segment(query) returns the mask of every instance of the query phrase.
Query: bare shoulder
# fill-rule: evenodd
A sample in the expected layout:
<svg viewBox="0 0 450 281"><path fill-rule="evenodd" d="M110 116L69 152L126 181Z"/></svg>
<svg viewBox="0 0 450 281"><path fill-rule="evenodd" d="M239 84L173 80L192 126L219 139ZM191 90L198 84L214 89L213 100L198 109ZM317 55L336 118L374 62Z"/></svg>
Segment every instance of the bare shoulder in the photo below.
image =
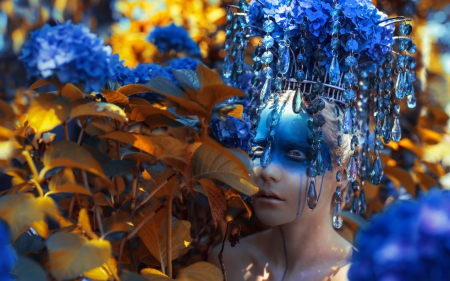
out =
<svg viewBox="0 0 450 281"><path fill-rule="evenodd" d="M335 273L336 274L332 276L326 281L348 281L348 272L351 265L352 264L347 264L337 269L337 272Z"/></svg>
<svg viewBox="0 0 450 281"><path fill-rule="evenodd" d="M261 245L265 245L266 231L258 233L243 238L235 247L231 247L230 243L226 240L223 253L223 259L228 280L252 280L251 276L253 271L259 271L260 258L265 255L261 252L265 249L261 249ZM220 243L215 246L208 258L208 262L212 263L221 268L218 256L221 250L222 244Z"/></svg>

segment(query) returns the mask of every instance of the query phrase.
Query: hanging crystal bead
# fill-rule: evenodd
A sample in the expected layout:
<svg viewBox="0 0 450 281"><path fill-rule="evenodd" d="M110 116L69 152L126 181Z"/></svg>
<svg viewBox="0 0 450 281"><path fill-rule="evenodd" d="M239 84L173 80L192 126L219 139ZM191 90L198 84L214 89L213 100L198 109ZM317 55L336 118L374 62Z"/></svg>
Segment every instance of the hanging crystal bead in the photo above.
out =
<svg viewBox="0 0 450 281"><path fill-rule="evenodd" d="M270 64L273 60L273 56L272 52L268 51L264 52L261 58L262 63L266 64Z"/></svg>
<svg viewBox="0 0 450 281"><path fill-rule="evenodd" d="M401 138L401 128L399 118L398 116L394 116L394 119L392 127L392 140L395 142L399 142Z"/></svg>
<svg viewBox="0 0 450 281"><path fill-rule="evenodd" d="M317 169L315 167L311 166L307 168L307 176L311 178L313 178L317 176Z"/></svg>
<svg viewBox="0 0 450 281"><path fill-rule="evenodd" d="M263 75L266 79L271 79L273 75L273 71L271 67L267 66L265 67L264 67L262 71Z"/></svg>
<svg viewBox="0 0 450 281"><path fill-rule="evenodd" d="M356 76L353 72L349 72L345 74L343 78L345 85L349 87L352 87L357 85L358 80Z"/></svg>
<svg viewBox="0 0 450 281"><path fill-rule="evenodd" d="M397 76L397 78L395 88L395 94L397 99L402 99L405 95L405 72L400 71Z"/></svg>
<svg viewBox="0 0 450 281"><path fill-rule="evenodd" d="M409 70L408 70L404 72L405 88L405 95L408 96L410 95L413 87L412 83L412 79L411 74Z"/></svg>
<svg viewBox="0 0 450 281"><path fill-rule="evenodd" d="M232 21L233 17L233 13L229 8L227 11L227 18L226 18L228 23L230 23Z"/></svg>
<svg viewBox="0 0 450 281"><path fill-rule="evenodd" d="M332 218L332 222L333 226L335 229L339 229L341 228L343 224L343 220L341 216L339 215L341 211L341 205L340 201L338 201L335 206Z"/></svg>
<svg viewBox="0 0 450 281"><path fill-rule="evenodd" d="M274 81L275 89L279 91L282 89L282 83L283 81L281 77L277 77Z"/></svg>
<svg viewBox="0 0 450 281"><path fill-rule="evenodd" d="M413 109L411 108L415 108L416 104L416 99L414 87L412 87L411 92L412 93L408 96L407 97L407 104L408 108Z"/></svg>
<svg viewBox="0 0 450 281"><path fill-rule="evenodd" d="M351 156L350 157L349 162L347 166L347 179L351 181L355 181L357 176L357 169L356 160L354 155L353 155Z"/></svg>
<svg viewBox="0 0 450 281"><path fill-rule="evenodd" d="M306 76L305 72L302 70L297 70L296 73L295 72L297 82L301 83L302 82L305 80Z"/></svg>
<svg viewBox="0 0 450 281"><path fill-rule="evenodd" d="M277 68L278 72L282 74L286 74L288 72L289 68L290 59L290 55L289 51L290 51L289 47L285 46L285 47L279 49L279 60L277 64Z"/></svg>
<svg viewBox="0 0 450 281"><path fill-rule="evenodd" d="M316 154L315 165L316 163L317 173L318 175L322 175L324 172L324 165L323 161L322 154L321 150L319 149Z"/></svg>
<svg viewBox="0 0 450 281"><path fill-rule="evenodd" d="M302 106L302 94L300 88L301 87L297 88L296 92L294 96L292 104L293 106L293 112L297 114L301 112L300 111Z"/></svg>
<svg viewBox="0 0 450 281"><path fill-rule="evenodd" d="M239 7L242 11L246 13L247 11L248 13L248 4L246 0L239 0Z"/></svg>
<svg viewBox="0 0 450 281"><path fill-rule="evenodd" d="M311 180L309 186L307 193L307 203L309 208L313 210L316 207L317 203L317 195L315 187L315 184L314 180Z"/></svg>
<svg viewBox="0 0 450 281"><path fill-rule="evenodd" d="M264 84L260 93L260 101L263 103L267 102L266 101L267 96L268 98L268 94L270 91L270 79L266 79L265 83Z"/></svg>
<svg viewBox="0 0 450 281"><path fill-rule="evenodd" d="M275 26L274 22L272 20L268 19L266 19L263 24L263 30L268 33L270 33L274 30Z"/></svg>
<svg viewBox="0 0 450 281"><path fill-rule="evenodd" d="M358 213L359 211L359 202L360 204L358 197L355 195L353 198L352 206L351 207L350 211L353 213Z"/></svg>
<svg viewBox="0 0 450 281"><path fill-rule="evenodd" d="M271 160L271 154L272 143L269 141L266 146L263 153L262 157L261 162L262 167L266 167L270 164Z"/></svg>
<svg viewBox="0 0 450 281"><path fill-rule="evenodd" d="M366 205L365 194L364 190L361 190L360 193L359 199L360 203L360 207L359 214L364 214L367 208Z"/></svg>
<svg viewBox="0 0 450 281"><path fill-rule="evenodd" d="M329 75L330 83L334 85L337 85L339 82L341 73L339 65L339 61L337 57L338 56L333 56L329 70Z"/></svg>
<svg viewBox="0 0 450 281"><path fill-rule="evenodd" d="M224 60L223 69L223 76L226 78L230 78L232 73L233 67L233 65L230 58L230 55L227 53Z"/></svg>
<svg viewBox="0 0 450 281"><path fill-rule="evenodd" d="M373 169L371 175L371 182L373 185L377 185L380 183L383 172L382 164L380 156L377 155L377 157L374 161L373 165Z"/></svg>
<svg viewBox="0 0 450 281"><path fill-rule="evenodd" d="M346 111L344 115L342 128L342 132L345 134L349 134L351 132L352 128L352 119L350 107L347 107Z"/></svg>
<svg viewBox="0 0 450 281"><path fill-rule="evenodd" d="M263 46L268 49L272 47L273 47L274 43L274 38L269 35L265 35L263 38L262 43Z"/></svg>
<svg viewBox="0 0 450 281"><path fill-rule="evenodd" d="M389 143L391 139L391 133L390 118L388 114L385 115L383 126L382 129L382 136L385 143Z"/></svg>
<svg viewBox="0 0 450 281"><path fill-rule="evenodd" d="M348 102L352 102L356 101L356 92L354 90L350 89L346 89L343 94L344 99Z"/></svg>
<svg viewBox="0 0 450 281"><path fill-rule="evenodd" d="M353 56L350 56L346 57L345 61L345 65L350 68L356 68L358 64L358 63L357 59Z"/></svg>

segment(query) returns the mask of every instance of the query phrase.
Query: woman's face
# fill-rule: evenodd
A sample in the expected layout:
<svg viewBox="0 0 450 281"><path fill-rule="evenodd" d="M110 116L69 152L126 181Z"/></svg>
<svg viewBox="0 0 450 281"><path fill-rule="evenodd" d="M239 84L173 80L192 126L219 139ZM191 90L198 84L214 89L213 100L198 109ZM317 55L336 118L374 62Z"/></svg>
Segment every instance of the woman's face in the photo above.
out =
<svg viewBox="0 0 450 281"><path fill-rule="evenodd" d="M286 105L276 128L274 140L272 144L271 162L265 167L260 166L260 158L254 158L254 177L261 191L253 197L253 203L256 214L263 223L270 226L285 224L297 219L309 211L306 200L306 195L309 179L306 174L306 170L310 165L313 158L311 147L306 140L310 131L306 125L310 117L306 112L302 111L298 114L293 112L290 99ZM318 194L322 189L321 199L315 209L316 210L329 203L324 202L329 192L324 192L332 181L331 168L331 154L327 145L322 142L322 155L326 172L324 177L316 176L316 190ZM272 110L269 105L263 110L258 126L253 149L256 150L256 155L261 155L266 145L270 127ZM283 107L284 102L280 101L279 108Z"/></svg>

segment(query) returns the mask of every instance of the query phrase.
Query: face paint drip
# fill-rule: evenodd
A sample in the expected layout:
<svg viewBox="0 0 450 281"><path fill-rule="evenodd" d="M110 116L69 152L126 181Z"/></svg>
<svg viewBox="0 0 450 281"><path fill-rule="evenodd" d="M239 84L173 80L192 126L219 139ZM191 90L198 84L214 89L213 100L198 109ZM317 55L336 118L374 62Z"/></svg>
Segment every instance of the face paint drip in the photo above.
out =
<svg viewBox="0 0 450 281"><path fill-rule="evenodd" d="M299 186L298 197L297 207L296 218L294 219L298 219L302 213L300 213L301 197L303 182L303 175L304 174L300 173L300 182Z"/></svg>
<svg viewBox="0 0 450 281"><path fill-rule="evenodd" d="M307 199L307 195L305 192L305 196L304 196L301 210L301 214L303 213L305 206L307 202L306 203ZM307 177L306 178L305 187L307 183L308 183L310 179L311 178Z"/></svg>

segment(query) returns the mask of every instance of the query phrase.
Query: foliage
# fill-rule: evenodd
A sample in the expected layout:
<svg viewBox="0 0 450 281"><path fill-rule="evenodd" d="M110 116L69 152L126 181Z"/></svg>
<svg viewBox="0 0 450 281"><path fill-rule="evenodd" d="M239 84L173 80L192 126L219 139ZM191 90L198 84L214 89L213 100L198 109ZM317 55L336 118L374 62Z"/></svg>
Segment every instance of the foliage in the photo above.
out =
<svg viewBox="0 0 450 281"><path fill-rule="evenodd" d="M444 280L448 280L449 270L448 265L450 258L449 244L450 230L449 226L450 214L450 192L433 189L414 201L400 201L392 203L382 212L374 216L370 223L362 228L356 236L355 247L359 250L354 253L354 260L349 271L349 280Z"/></svg>
<svg viewBox="0 0 450 281"><path fill-rule="evenodd" d="M173 51L180 53L185 52L189 54L197 56L200 55L200 51L199 47L190 37L186 29L180 26L173 24L163 27L155 27L148 36L148 40L153 43L157 47L158 51L164 54Z"/></svg>
<svg viewBox="0 0 450 281"><path fill-rule="evenodd" d="M148 72L148 76L141 76L148 65L137 66L135 74L117 75L123 78L114 89L98 89L101 95L91 95L83 87L50 79L36 81L27 91L18 91L12 104L0 102L3 114L0 120L1 145L7 149L0 162L3 172L11 178L11 187L3 190L0 199L0 216L11 229L12 238L15 243L36 237L43 240L38 248L21 246L16 249L19 256L18 268L30 269L15 272L21 279L30 276L30 270L42 280L47 280L46 271L56 280L70 280L85 277L97 280L125 280L131 276L145 280L170 280L176 275L178 280L222 280L221 270L205 262L195 263L183 269L174 270L172 266L198 244L193 227L200 224L192 210L186 210L184 215L178 209L202 198L207 200L205 226L216 224L224 218L229 190L249 195L257 191L257 187L252 183L247 165L248 157L242 151L228 150L210 136L210 124L213 116L226 119L228 115L242 119L242 107L222 103L232 98L246 96L242 91L224 85L215 72L201 64L186 59L168 63L185 69L164 69L166 75ZM158 98L151 103L137 96L147 92L158 93ZM15 259L13 250L3 265L9 270ZM73 120L82 125L79 134L68 128ZM38 92L39 88L52 85L58 90L51 92ZM26 59L27 65L35 65L40 58L32 56ZM77 27L68 24L55 27L63 30ZM60 127L64 132L63 140L56 132ZM8 248L9 240L5 238L2 243ZM64 44L54 45L66 51ZM117 60L114 72L122 64ZM142 268L140 276L132 272ZM1 234L7 232L3 222ZM153 65L153 69L162 70L161 66ZM32 41L40 37L39 30ZM133 82L148 82L145 86ZM49 33L52 27L44 27Z"/></svg>

